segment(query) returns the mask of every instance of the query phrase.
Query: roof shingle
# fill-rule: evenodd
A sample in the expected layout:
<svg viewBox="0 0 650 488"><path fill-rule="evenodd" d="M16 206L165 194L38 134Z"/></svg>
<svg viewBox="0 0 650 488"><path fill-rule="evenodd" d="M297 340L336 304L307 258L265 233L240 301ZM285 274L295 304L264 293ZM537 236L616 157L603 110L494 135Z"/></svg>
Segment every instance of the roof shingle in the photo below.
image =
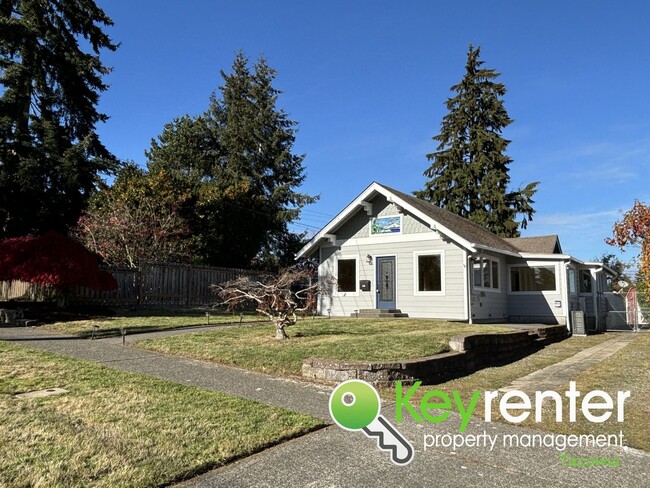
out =
<svg viewBox="0 0 650 488"><path fill-rule="evenodd" d="M509 238L503 239L516 248L520 252L542 254L549 254L562 253L561 248L559 243L559 239L557 235L548 235L546 236L523 237L515 238Z"/></svg>
<svg viewBox="0 0 650 488"><path fill-rule="evenodd" d="M441 208L423 200L378 183L378 185L389 191L426 215L438 222L445 227L471 243L503 251L512 252L516 253L520 251L515 245L500 237L483 227L462 217Z"/></svg>

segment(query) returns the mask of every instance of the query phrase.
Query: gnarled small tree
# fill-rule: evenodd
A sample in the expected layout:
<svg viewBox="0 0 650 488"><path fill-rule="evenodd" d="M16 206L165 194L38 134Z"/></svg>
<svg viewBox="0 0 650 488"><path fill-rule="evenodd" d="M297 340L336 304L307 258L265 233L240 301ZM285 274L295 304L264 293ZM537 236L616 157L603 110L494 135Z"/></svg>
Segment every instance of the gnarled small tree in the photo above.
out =
<svg viewBox="0 0 650 488"><path fill-rule="evenodd" d="M300 269L293 267L282 270L277 275L254 279L247 277L242 277L213 287L220 299L220 304L227 306L229 310L241 307L254 306L256 311L268 317L276 325L276 339L289 339L284 328L296 324L299 314L315 309L318 295L328 293L331 288L326 281L318 280L312 269Z"/></svg>

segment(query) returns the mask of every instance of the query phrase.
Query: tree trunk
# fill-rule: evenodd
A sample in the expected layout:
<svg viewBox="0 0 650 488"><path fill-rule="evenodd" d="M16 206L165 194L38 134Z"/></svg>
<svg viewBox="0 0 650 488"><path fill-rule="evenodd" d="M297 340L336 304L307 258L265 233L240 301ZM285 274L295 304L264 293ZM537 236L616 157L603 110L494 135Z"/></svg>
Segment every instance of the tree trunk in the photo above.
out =
<svg viewBox="0 0 650 488"><path fill-rule="evenodd" d="M289 337L286 333L284 329L284 325L280 326L276 324L276 339L280 340L284 340L289 339Z"/></svg>

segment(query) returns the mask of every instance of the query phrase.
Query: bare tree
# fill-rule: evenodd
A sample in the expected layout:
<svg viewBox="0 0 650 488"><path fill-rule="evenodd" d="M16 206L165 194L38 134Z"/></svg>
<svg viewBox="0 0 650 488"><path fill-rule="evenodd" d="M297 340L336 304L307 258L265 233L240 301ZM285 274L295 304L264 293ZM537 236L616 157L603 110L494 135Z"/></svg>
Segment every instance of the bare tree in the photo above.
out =
<svg viewBox="0 0 650 488"><path fill-rule="evenodd" d="M221 300L221 304L226 306L231 310L237 307L253 305L258 312L268 317L276 325L276 339L289 339L284 327L293 325L297 322L299 314L316 309L318 294L329 294L331 287L328 282L318 280L311 269L298 269L294 268L283 269L278 275L255 280L248 277L242 277L213 287Z"/></svg>

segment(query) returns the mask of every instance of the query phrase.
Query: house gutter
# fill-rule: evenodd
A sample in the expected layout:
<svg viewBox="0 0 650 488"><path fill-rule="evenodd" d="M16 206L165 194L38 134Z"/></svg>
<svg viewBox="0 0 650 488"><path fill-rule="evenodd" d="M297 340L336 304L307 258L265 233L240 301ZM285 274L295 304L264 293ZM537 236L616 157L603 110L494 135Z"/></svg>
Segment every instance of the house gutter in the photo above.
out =
<svg viewBox="0 0 650 488"><path fill-rule="evenodd" d="M471 243L471 245L474 249L478 249L506 255L521 258L522 256L520 253L491 247L479 244L473 243ZM471 248L470 251L472 250Z"/></svg>

